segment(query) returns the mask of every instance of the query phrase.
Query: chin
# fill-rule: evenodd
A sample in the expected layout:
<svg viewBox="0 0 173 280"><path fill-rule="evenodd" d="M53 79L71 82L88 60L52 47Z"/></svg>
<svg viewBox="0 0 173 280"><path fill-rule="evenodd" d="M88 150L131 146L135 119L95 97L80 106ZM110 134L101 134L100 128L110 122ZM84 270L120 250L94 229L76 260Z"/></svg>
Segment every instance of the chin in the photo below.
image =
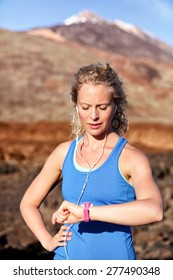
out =
<svg viewBox="0 0 173 280"><path fill-rule="evenodd" d="M86 131L93 136L98 137L104 135L105 137L106 131L107 130L95 129L91 129Z"/></svg>

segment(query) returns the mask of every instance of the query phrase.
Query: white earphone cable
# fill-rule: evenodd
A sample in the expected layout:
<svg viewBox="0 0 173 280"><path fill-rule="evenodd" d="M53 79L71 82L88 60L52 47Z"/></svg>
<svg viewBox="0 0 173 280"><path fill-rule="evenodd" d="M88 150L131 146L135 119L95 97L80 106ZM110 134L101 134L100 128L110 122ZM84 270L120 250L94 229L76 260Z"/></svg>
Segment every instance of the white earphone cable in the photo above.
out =
<svg viewBox="0 0 173 280"><path fill-rule="evenodd" d="M78 152L78 145L79 141L78 136L77 134L76 141L76 149L75 149L79 157L85 161L89 167L89 171L88 172L83 186L81 192L79 196L76 204L79 205L80 202L85 190L88 183L89 178L93 169L97 164L100 160L103 155L104 151L105 143L106 145L107 136L105 133L105 137L102 145L101 152L98 158L95 163L91 164L93 165L91 167L90 165L86 159ZM65 255L66 253L66 258L68 261L69 257L67 249L67 245L64 245ZM71 224L66 232L68 233L73 226L75 224ZM68 245L67 237L66 235L65 241Z"/></svg>

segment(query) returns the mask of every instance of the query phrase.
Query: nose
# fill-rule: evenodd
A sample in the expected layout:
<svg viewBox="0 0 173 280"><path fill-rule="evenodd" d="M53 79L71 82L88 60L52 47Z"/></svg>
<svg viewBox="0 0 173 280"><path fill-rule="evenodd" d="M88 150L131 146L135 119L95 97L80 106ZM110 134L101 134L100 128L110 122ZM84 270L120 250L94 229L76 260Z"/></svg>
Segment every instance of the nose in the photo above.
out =
<svg viewBox="0 0 173 280"><path fill-rule="evenodd" d="M96 108L93 108L91 113L90 117L92 120L96 120L100 117L99 116L98 112Z"/></svg>

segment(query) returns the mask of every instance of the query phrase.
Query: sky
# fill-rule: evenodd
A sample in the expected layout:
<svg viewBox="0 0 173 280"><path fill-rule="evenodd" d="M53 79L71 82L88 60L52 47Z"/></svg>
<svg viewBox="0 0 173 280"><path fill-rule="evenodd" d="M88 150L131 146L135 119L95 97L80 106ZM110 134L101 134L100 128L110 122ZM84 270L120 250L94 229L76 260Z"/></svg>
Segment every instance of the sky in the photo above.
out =
<svg viewBox="0 0 173 280"><path fill-rule="evenodd" d="M142 29L151 33L155 37L163 41L168 44L173 46L173 0L0 0L0 28L8 29L12 31L22 31L37 27L47 27L59 24L63 24L64 20L75 14L85 10L89 10L108 20L121 20L125 22L133 24Z"/></svg>

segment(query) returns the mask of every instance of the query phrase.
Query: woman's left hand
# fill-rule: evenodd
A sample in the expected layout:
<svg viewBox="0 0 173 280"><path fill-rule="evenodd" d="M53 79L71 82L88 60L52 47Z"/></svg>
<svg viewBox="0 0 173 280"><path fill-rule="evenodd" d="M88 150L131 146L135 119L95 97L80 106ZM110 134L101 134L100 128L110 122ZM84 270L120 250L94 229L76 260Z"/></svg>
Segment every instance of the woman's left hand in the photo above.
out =
<svg viewBox="0 0 173 280"><path fill-rule="evenodd" d="M67 223L69 224L73 224L84 221L83 220L83 207L73 203L67 201L63 201L59 208L56 212L53 213L52 218L52 222L53 224L58 223L63 224Z"/></svg>

